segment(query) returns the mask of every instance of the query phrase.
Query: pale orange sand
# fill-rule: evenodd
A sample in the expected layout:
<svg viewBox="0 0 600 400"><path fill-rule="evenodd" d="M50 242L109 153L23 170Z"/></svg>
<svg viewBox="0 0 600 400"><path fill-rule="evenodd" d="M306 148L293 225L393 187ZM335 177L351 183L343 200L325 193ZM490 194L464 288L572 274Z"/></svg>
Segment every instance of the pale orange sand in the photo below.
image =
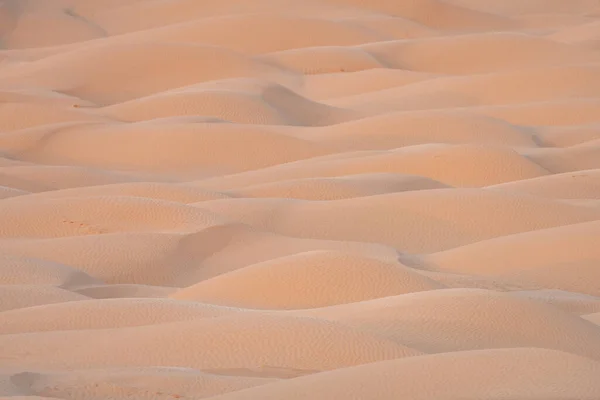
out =
<svg viewBox="0 0 600 400"><path fill-rule="evenodd" d="M0 398L87 400L117 399L306 400L600 400L600 1L589 0L0 0Z"/></svg>

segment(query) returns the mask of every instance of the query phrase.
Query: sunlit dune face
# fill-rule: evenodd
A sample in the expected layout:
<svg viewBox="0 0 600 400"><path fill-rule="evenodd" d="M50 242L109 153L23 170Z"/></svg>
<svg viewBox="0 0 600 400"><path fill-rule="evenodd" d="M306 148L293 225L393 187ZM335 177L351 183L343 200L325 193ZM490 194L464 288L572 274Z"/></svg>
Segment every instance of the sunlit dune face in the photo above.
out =
<svg viewBox="0 0 600 400"><path fill-rule="evenodd" d="M600 5L597 0L200 0L0 0L0 398L17 399L393 400L535 400L600 399L600 38Z"/></svg>

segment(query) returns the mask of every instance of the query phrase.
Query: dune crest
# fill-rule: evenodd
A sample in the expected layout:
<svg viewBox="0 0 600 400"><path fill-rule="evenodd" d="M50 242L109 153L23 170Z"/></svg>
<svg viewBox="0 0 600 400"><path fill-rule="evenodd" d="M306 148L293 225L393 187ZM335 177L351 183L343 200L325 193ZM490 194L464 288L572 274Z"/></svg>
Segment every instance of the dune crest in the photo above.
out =
<svg viewBox="0 0 600 400"><path fill-rule="evenodd" d="M600 3L589 0L0 0L0 397L9 399L98 400L249 399L330 400L598 400L600 394Z"/></svg>

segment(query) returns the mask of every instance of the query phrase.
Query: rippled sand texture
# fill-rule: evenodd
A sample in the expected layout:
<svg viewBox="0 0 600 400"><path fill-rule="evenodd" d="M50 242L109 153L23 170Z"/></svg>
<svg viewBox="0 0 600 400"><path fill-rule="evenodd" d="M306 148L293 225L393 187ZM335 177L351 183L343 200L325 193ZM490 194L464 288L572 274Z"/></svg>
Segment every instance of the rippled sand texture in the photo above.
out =
<svg viewBox="0 0 600 400"><path fill-rule="evenodd" d="M0 11L0 395L13 399L412 400L594 400L600 399L600 1L591 0L1 0Z"/></svg>

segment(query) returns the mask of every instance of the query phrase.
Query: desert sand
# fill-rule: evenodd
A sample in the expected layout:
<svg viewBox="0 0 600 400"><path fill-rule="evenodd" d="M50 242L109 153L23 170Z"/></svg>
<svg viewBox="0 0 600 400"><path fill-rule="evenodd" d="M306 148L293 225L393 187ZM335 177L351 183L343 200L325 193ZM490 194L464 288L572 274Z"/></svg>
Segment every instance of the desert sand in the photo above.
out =
<svg viewBox="0 0 600 400"><path fill-rule="evenodd" d="M0 0L0 397L10 399L120 400L181 399L240 400L600 400L600 0Z"/></svg>

